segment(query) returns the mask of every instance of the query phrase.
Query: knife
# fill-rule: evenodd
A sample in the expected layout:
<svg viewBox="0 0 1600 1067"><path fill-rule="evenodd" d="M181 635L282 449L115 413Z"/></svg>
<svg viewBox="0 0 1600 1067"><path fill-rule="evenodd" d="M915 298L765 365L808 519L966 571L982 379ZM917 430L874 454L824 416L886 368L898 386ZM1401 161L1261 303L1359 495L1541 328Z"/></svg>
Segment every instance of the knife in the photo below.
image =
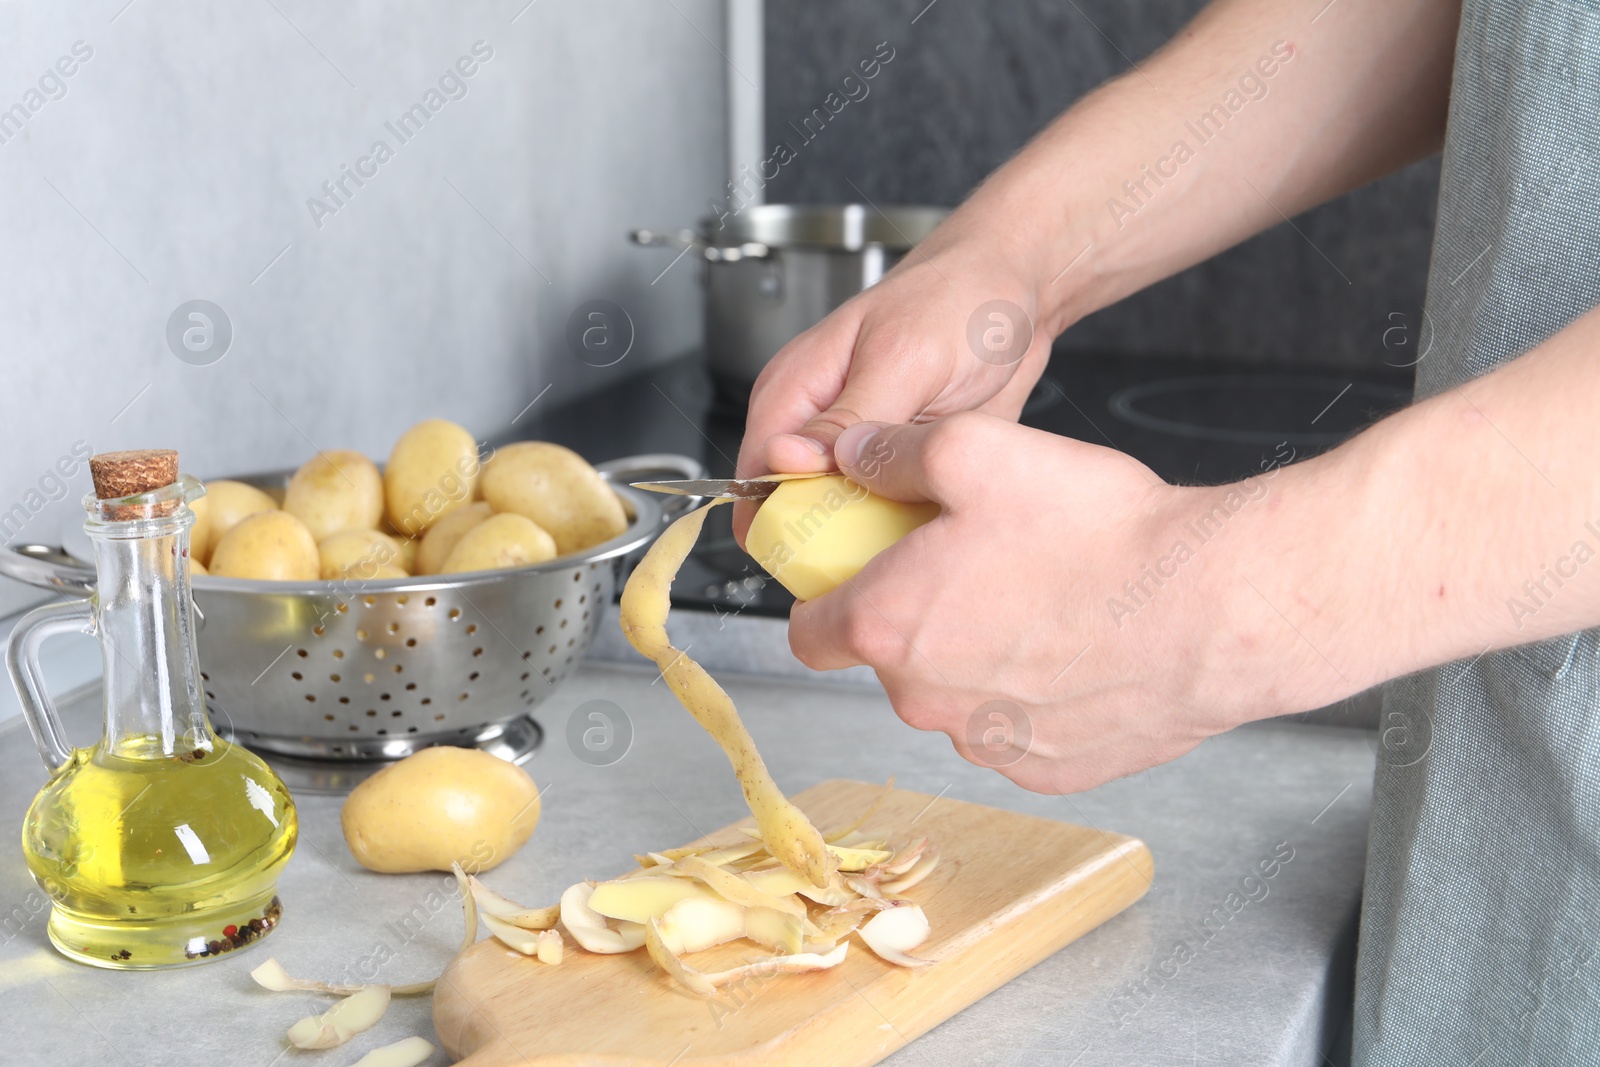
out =
<svg viewBox="0 0 1600 1067"><path fill-rule="evenodd" d="M776 474L744 479L655 480L630 483L632 487L653 492L721 499L763 500L785 481L818 477L839 473L830 471L825 472Z"/></svg>

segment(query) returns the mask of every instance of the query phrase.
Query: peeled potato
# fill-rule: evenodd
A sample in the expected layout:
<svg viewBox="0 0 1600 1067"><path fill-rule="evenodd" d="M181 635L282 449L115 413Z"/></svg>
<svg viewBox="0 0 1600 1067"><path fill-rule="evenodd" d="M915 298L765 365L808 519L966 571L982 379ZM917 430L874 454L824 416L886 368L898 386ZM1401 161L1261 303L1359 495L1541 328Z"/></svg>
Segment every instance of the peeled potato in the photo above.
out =
<svg viewBox="0 0 1600 1067"><path fill-rule="evenodd" d="M482 480L484 498L496 512L509 512L527 516L550 533L560 555L577 552L617 536L627 528L628 518L617 495L591 465L574 451L548 442L518 442L499 449L484 465Z"/></svg>
<svg viewBox="0 0 1600 1067"><path fill-rule="evenodd" d="M342 529L374 529L384 514L384 490L382 478L375 464L363 454L345 449L321 453L301 466L291 478L284 497L283 509L301 519L318 543Z"/></svg>
<svg viewBox="0 0 1600 1067"><path fill-rule="evenodd" d="M355 859L369 869L387 874L449 869L454 862L475 873L491 869L513 854L534 833L541 807L537 788L527 773L517 766L479 750L440 746L421 750L363 781L349 794L340 813L344 837Z"/></svg>
<svg viewBox="0 0 1600 1067"><path fill-rule="evenodd" d="M302 522L287 512L272 509L245 517L224 535L213 551L208 572L214 576L276 581L308 581L318 579L320 571L319 556L316 543Z"/></svg>
<svg viewBox="0 0 1600 1067"><path fill-rule="evenodd" d="M244 483L228 480L218 480L206 483L207 494L198 502L208 513L208 536L206 552L200 559L209 565L211 558L224 536L243 519L255 513L277 509L277 502L263 491Z"/></svg>
<svg viewBox="0 0 1600 1067"><path fill-rule="evenodd" d="M414 425L397 441L388 459L383 478L388 518L396 530L407 536L419 535L440 518L472 501L479 472L477 445L471 434L461 426L443 419L432 419Z"/></svg>
<svg viewBox="0 0 1600 1067"><path fill-rule="evenodd" d="M530 519L518 514L506 513L491 516L465 532L445 559L439 573L444 574L516 567L544 562L557 556L557 546L551 535Z"/></svg>
<svg viewBox="0 0 1600 1067"><path fill-rule="evenodd" d="M376 530L368 529L346 529L333 534L318 543L321 578L329 580L343 578L363 579L405 577L409 573L399 564L402 557L401 549L394 539Z"/></svg>
<svg viewBox="0 0 1600 1067"><path fill-rule="evenodd" d="M416 554L416 573L423 574L439 573L449 555L464 534L493 515L493 510L486 502L476 501L467 506L451 512L431 525L422 538Z"/></svg>
<svg viewBox="0 0 1600 1067"><path fill-rule="evenodd" d="M784 481L760 506L746 536L746 550L768 572L800 600L816 599L851 578L873 557L939 513L938 504L906 504L877 496L840 474Z"/></svg>

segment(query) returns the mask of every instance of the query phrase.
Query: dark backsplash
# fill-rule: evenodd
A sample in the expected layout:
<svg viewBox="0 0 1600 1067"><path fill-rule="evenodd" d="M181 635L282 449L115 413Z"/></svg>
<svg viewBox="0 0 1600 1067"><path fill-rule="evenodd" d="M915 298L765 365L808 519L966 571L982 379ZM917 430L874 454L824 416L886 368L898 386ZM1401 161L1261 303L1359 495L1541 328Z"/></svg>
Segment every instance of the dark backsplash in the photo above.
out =
<svg viewBox="0 0 1600 1067"><path fill-rule="evenodd" d="M767 141L787 140L796 150L764 192L769 201L955 204L1074 99L1151 53L1203 6L1193 0L939 0L858 0L849 3L790 0L766 5ZM1307 362L1356 369L1406 362L1406 326L1416 324L1429 259L1438 177L1436 160L1406 170L1293 220L1300 233L1285 224L1072 327L1057 344L1068 349L1237 358L1268 363ZM799 130L831 91L847 96L841 82L882 43L887 41L895 57L868 83L851 82L852 100L821 129Z"/></svg>

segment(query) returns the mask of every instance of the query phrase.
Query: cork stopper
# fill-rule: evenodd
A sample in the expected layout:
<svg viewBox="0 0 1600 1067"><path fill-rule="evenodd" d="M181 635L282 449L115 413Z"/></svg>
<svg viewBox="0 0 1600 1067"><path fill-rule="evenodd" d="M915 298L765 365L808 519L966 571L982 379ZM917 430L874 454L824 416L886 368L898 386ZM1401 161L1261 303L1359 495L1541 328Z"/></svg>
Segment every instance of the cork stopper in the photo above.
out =
<svg viewBox="0 0 1600 1067"><path fill-rule="evenodd" d="M149 492L173 484L178 479L178 452L168 449L147 449L97 454L90 458L89 465L97 497L102 500L113 499ZM180 501L168 500L152 505L126 505L109 509L108 518L119 521L173 514Z"/></svg>

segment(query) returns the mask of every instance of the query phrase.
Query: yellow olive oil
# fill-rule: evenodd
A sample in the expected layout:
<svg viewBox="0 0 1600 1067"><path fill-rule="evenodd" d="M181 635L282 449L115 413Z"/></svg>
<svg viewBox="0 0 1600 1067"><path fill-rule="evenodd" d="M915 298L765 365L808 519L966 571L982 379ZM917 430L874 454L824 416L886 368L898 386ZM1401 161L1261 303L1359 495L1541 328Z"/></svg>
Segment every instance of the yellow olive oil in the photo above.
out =
<svg viewBox="0 0 1600 1067"><path fill-rule="evenodd" d="M295 804L278 778L252 753L206 732L198 747L169 754L173 746L153 736L122 736L114 752L102 745L77 751L36 797L24 821L23 844L27 865L54 903L48 928L51 941L67 956L95 966L131 969L165 967L208 959L254 943L277 926L281 911L274 887L297 839Z"/></svg>

